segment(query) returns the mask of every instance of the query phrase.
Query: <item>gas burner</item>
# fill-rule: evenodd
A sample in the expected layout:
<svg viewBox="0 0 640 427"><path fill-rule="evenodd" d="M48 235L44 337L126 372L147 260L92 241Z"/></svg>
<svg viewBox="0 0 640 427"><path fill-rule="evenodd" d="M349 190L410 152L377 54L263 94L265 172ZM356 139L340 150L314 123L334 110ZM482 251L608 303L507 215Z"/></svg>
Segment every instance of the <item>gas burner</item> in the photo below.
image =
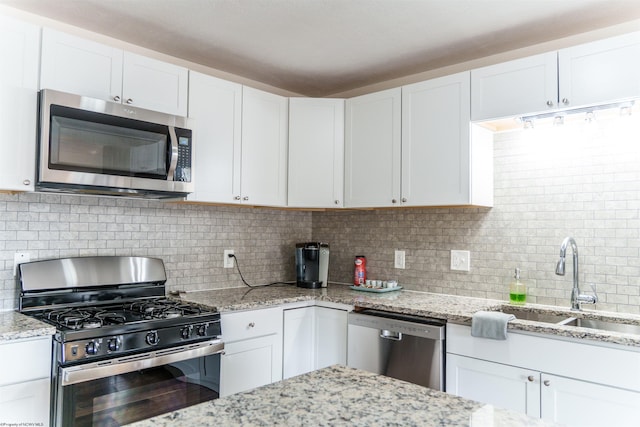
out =
<svg viewBox="0 0 640 427"><path fill-rule="evenodd" d="M101 320L96 318L91 318L81 322L80 327L80 328L85 329L93 329L101 327L103 324Z"/></svg>
<svg viewBox="0 0 640 427"><path fill-rule="evenodd" d="M183 303L179 301L175 301L166 299L161 299L157 300L133 302L128 308L132 311L143 315L147 319L168 319L180 317L186 315L200 314L203 311L198 307Z"/></svg>

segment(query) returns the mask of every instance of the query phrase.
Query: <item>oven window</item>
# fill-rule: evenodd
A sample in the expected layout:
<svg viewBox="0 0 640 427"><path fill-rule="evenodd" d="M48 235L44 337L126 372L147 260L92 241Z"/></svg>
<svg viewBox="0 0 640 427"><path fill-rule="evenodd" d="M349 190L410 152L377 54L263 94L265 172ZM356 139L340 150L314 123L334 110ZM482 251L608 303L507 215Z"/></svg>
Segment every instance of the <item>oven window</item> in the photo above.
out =
<svg viewBox="0 0 640 427"><path fill-rule="evenodd" d="M214 399L219 398L219 376L220 356L216 354L152 368L89 381L63 387L62 405L63 411L62 426L118 426L134 422Z"/></svg>
<svg viewBox="0 0 640 427"><path fill-rule="evenodd" d="M168 131L166 127L133 120L120 118L98 113L90 113L65 107L51 106L50 152L49 167L53 169L115 175L166 179L168 167Z"/></svg>

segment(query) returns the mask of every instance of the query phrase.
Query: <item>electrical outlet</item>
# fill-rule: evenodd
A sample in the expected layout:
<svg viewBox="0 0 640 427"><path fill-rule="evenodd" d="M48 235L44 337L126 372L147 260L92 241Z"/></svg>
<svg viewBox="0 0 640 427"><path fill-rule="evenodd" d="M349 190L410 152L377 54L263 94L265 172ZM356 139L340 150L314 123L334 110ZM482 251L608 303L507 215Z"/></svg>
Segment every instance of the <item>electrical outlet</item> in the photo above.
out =
<svg viewBox="0 0 640 427"><path fill-rule="evenodd" d="M234 254L234 250L230 249L226 250L224 250L224 260L223 264L224 268L233 268L234 266L234 262L235 258L228 256Z"/></svg>
<svg viewBox="0 0 640 427"><path fill-rule="evenodd" d="M470 271L470 251L460 250L451 250L451 261L450 259L451 264L450 266L451 270L464 271Z"/></svg>
<svg viewBox="0 0 640 427"><path fill-rule="evenodd" d="M399 250L395 250L394 259L394 264L395 268L400 269L405 269L405 251Z"/></svg>
<svg viewBox="0 0 640 427"><path fill-rule="evenodd" d="M14 278L17 274L17 269L18 265L22 263L29 262L30 260L30 254L28 253L20 252L16 252L14 255L14 265L13 272Z"/></svg>

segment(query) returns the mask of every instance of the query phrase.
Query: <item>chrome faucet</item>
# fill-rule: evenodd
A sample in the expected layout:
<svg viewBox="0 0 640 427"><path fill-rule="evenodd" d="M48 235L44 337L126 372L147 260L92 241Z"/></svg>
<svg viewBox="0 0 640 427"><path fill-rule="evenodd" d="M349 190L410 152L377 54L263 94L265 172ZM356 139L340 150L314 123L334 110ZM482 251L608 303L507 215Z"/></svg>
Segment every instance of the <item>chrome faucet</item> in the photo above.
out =
<svg viewBox="0 0 640 427"><path fill-rule="evenodd" d="M578 250L575 240L571 237L566 237L563 241L560 248L560 257L557 263L555 273L558 275L565 276L565 259L567 246L570 245L573 253L573 286L571 294L571 310L581 310L580 303L594 304L597 303L597 294L594 295L580 294L579 283L579 273Z"/></svg>

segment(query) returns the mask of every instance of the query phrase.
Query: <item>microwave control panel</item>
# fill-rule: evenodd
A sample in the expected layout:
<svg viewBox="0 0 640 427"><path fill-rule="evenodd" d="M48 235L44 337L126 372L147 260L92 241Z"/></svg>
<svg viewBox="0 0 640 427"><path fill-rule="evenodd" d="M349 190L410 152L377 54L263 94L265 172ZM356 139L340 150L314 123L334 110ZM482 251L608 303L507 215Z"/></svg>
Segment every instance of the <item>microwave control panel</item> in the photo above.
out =
<svg viewBox="0 0 640 427"><path fill-rule="evenodd" d="M178 159L175 172L174 180L184 182L191 182L191 138L184 136L178 136Z"/></svg>

